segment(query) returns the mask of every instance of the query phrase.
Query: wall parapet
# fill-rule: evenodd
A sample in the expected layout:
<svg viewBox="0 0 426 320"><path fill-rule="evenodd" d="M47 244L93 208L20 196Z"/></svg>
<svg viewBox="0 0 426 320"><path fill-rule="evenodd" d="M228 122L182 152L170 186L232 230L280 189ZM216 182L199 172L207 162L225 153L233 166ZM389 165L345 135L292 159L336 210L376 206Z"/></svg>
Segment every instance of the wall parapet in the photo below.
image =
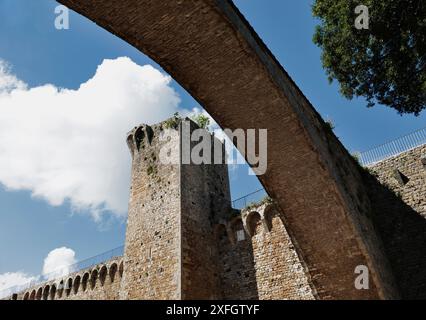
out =
<svg viewBox="0 0 426 320"><path fill-rule="evenodd" d="M36 280L31 281L23 285L11 287L1 291L0 294L0 299L9 298L18 295L23 292L27 291L30 288L37 287L47 283L51 283L59 280L65 277L69 277L71 275L76 274L85 270L96 268L96 266L106 264L110 261L113 261L118 259L122 259L124 251L124 245L106 252L84 260L80 261L75 264L56 270L51 273L42 275Z"/></svg>
<svg viewBox="0 0 426 320"><path fill-rule="evenodd" d="M360 153L360 161L363 166L373 166L378 164L378 163L388 159L394 157L423 145L426 144L426 127L418 130L394 140L388 142L378 146L374 148Z"/></svg>
<svg viewBox="0 0 426 320"><path fill-rule="evenodd" d="M104 263L82 270L73 273L54 280L46 281L45 283L34 286L23 291L12 295L6 300L71 300L75 299L79 300L90 299L114 300L118 299L121 280L124 272L124 262L122 257L116 257Z"/></svg>

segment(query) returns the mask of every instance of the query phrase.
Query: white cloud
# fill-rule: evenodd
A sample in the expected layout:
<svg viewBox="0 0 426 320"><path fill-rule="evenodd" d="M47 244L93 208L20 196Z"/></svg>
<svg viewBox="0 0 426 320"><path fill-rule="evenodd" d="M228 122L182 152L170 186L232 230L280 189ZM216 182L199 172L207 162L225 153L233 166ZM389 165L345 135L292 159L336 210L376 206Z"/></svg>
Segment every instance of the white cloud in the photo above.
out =
<svg viewBox="0 0 426 320"><path fill-rule="evenodd" d="M64 276L73 272L72 267L76 262L75 253L73 250L65 247L61 247L51 251L47 256L44 261L42 273L45 278L50 279L55 279Z"/></svg>
<svg viewBox="0 0 426 320"><path fill-rule="evenodd" d="M34 281L37 281L37 278L22 272L13 272L15 273L10 273L0 274L0 299L5 298L16 292L16 288L14 291L13 289L14 287L18 287L24 285L25 285Z"/></svg>
<svg viewBox="0 0 426 320"><path fill-rule="evenodd" d="M95 219L99 219L107 209L121 216L126 215L127 209L130 175L130 157L125 141L126 133L133 127L141 123L152 124L163 120L178 110L180 100L177 94L170 86L171 78L150 66L140 66L125 57L112 60L104 60L93 77L76 90L61 89L51 85L30 88L11 73L4 62L0 63L0 183L10 190L30 190L33 196L45 199L52 205L59 206L68 200L75 210L89 210Z"/></svg>
<svg viewBox="0 0 426 320"><path fill-rule="evenodd" d="M9 93L14 90L16 89L20 89L22 90L26 89L26 84L18 79L17 77L10 73L10 67L5 61L1 60L0 61L0 95Z"/></svg>
<svg viewBox="0 0 426 320"><path fill-rule="evenodd" d="M27 289L39 283L65 276L75 271L72 266L76 264L75 252L71 249L65 247L61 247L53 250L47 255L44 261L42 272L42 276L35 276L27 274L23 272L12 272L0 274L0 299L8 297L15 293L18 293Z"/></svg>

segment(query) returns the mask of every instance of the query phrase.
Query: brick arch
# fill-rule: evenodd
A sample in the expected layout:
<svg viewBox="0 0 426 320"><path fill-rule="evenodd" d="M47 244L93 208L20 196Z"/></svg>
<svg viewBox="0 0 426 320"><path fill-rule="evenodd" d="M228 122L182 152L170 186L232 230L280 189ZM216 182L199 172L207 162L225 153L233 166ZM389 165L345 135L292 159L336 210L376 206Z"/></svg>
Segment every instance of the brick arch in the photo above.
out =
<svg viewBox="0 0 426 320"><path fill-rule="evenodd" d="M278 217L283 225L284 223L280 214L277 207L273 204L270 204L265 207L264 212L263 214L265 223L268 230L268 231L272 231L274 226L273 227L273 222L274 218Z"/></svg>
<svg viewBox="0 0 426 320"><path fill-rule="evenodd" d="M96 287L96 283L98 279L98 274L99 274L97 269L93 269L95 270L92 270L90 278L90 289L92 289L92 290Z"/></svg>
<svg viewBox="0 0 426 320"><path fill-rule="evenodd" d="M116 275L118 268L117 264L115 263L113 263L109 268L109 275L111 283L113 283L115 280Z"/></svg>
<svg viewBox="0 0 426 320"><path fill-rule="evenodd" d="M65 288L65 293L67 297L71 295L73 287L73 280L74 279L70 278L66 281Z"/></svg>
<svg viewBox="0 0 426 320"><path fill-rule="evenodd" d="M104 264L100 270L99 274L99 278L101 286L104 286L105 282L107 277L108 271L107 267Z"/></svg>
<svg viewBox="0 0 426 320"><path fill-rule="evenodd" d="M259 228L258 227L263 225L263 221L262 217L260 213L256 211L251 211L253 212L248 213L245 219L246 219L246 224L249 235L253 237L259 230Z"/></svg>
<svg viewBox="0 0 426 320"><path fill-rule="evenodd" d="M50 291L50 287L48 284L46 287L45 285L43 292L43 297L42 295L43 300L47 300L49 299Z"/></svg>
<svg viewBox="0 0 426 320"><path fill-rule="evenodd" d="M81 282L81 276L79 275L77 275L74 280L73 283L73 293L76 294L80 291L79 290Z"/></svg>
<svg viewBox="0 0 426 320"><path fill-rule="evenodd" d="M26 292L23 298L23 300L29 300L30 296L30 293L28 292Z"/></svg>
<svg viewBox="0 0 426 320"><path fill-rule="evenodd" d="M35 300L42 300L43 292L43 288L39 288L37 291L35 298Z"/></svg>
<svg viewBox="0 0 426 320"><path fill-rule="evenodd" d="M36 290L33 290L30 295L29 301L30 300L35 300L36 296Z"/></svg>
<svg viewBox="0 0 426 320"><path fill-rule="evenodd" d="M63 295L65 288L65 284L64 280L61 280L59 283L57 291L57 295L60 300L63 296Z"/></svg>
<svg viewBox="0 0 426 320"><path fill-rule="evenodd" d="M87 287L90 277L90 276L89 272L85 272L82 278L82 290L84 293L87 289Z"/></svg>
<svg viewBox="0 0 426 320"><path fill-rule="evenodd" d="M137 150L139 150L143 144L145 138L145 134L144 127L138 127L135 132L134 137L134 142L135 140Z"/></svg>
<svg viewBox="0 0 426 320"><path fill-rule="evenodd" d="M297 241L306 265L311 274L319 298L370 299L397 297L392 275L368 217L368 210L357 206L366 193L362 189L362 178L355 162L327 126L303 94L231 1L227 0L174 1L128 0L57 0L77 11L142 51L158 63L209 112L222 128L241 129L267 129L269 138L268 159L268 170L260 179L267 192L275 199L285 215L289 230ZM370 290L356 290L353 285L353 273L356 265L367 265L371 271L372 285ZM334 279L336 274L341 275L338 282ZM351 172L350 177L344 172ZM338 252L351 254L334 254Z"/></svg>
<svg viewBox="0 0 426 320"><path fill-rule="evenodd" d="M57 288L55 284L53 284L50 291L50 300L55 300L56 296Z"/></svg>

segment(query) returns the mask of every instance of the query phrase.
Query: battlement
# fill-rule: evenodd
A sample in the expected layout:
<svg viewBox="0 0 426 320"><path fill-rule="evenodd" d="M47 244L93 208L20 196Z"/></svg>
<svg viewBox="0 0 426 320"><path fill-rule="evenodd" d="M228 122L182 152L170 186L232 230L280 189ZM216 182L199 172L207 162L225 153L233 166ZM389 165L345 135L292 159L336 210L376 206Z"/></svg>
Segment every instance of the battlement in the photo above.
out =
<svg viewBox="0 0 426 320"><path fill-rule="evenodd" d="M162 157L164 164L200 164L198 159L202 159L202 164L226 164L226 152L224 142L217 138L214 133L202 128L190 118L182 118L175 116L159 123L152 125L141 124L132 129L127 135L127 144L133 158L138 155L143 156L144 159L154 155L158 158ZM167 154L161 154L165 145L170 150L166 150ZM194 159L194 154L196 154L197 159Z"/></svg>
<svg viewBox="0 0 426 320"><path fill-rule="evenodd" d="M21 292L12 295L8 300L117 300L119 297L119 293L124 270L124 262L122 257L117 257L103 263L78 271L72 273L44 283L36 285Z"/></svg>
<svg viewBox="0 0 426 320"><path fill-rule="evenodd" d="M294 240L290 237L285 226L284 217L279 208L270 198L266 198L241 210L234 210L237 214L227 219L222 219L214 228L214 236L218 246L219 254L219 263L221 267L221 280L224 299L315 299L315 293L302 258L297 253Z"/></svg>
<svg viewBox="0 0 426 320"><path fill-rule="evenodd" d="M141 126L136 127L131 131L127 134L127 144L132 155L133 156L135 152L139 152L142 148L143 150L147 144L151 144L154 133L154 131L152 127L148 125L139 125Z"/></svg>

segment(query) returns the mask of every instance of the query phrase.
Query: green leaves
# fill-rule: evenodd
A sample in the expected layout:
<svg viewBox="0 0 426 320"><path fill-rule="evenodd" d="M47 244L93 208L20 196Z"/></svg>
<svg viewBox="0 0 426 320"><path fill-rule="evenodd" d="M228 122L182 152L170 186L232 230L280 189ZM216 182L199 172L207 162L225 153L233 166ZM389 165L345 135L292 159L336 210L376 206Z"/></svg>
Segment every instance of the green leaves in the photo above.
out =
<svg viewBox="0 0 426 320"><path fill-rule="evenodd" d="M319 19L319 24L316 28L313 40L322 50L322 62L330 81L335 80L339 81L341 94L350 100L355 96L362 96L366 98L369 107L379 103L395 109L400 113L413 113L417 116L426 106L426 4L421 0L365 0L361 2L352 0L316 0L312 8L313 16ZM369 9L370 22L368 30L358 30L355 26L355 8L361 4L366 5Z"/></svg>
<svg viewBox="0 0 426 320"><path fill-rule="evenodd" d="M201 113L199 113L192 116L191 119L192 120L196 123L197 123L200 128L206 129L208 128L210 124L210 120L209 117Z"/></svg>

